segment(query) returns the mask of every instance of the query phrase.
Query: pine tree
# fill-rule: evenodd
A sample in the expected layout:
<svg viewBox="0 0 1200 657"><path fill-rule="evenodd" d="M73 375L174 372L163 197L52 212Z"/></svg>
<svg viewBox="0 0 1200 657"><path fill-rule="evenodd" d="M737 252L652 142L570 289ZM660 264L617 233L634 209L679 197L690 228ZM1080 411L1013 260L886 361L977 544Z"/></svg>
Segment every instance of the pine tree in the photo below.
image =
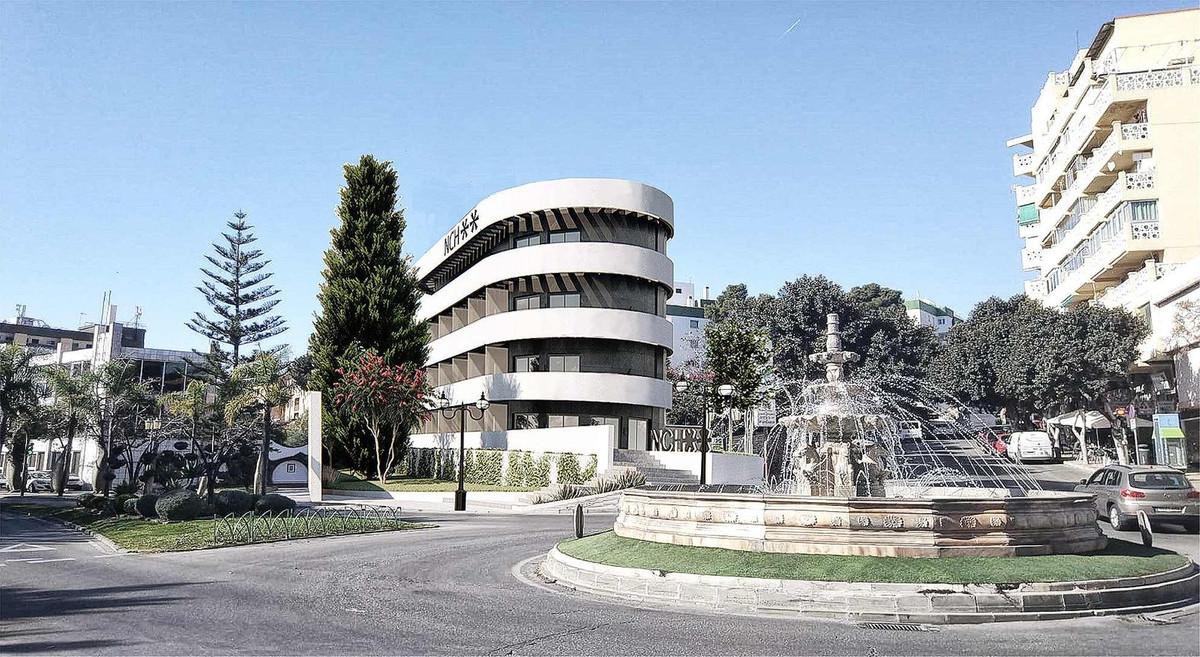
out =
<svg viewBox="0 0 1200 657"><path fill-rule="evenodd" d="M280 291L266 282L273 274L262 270L271 262L264 259L262 250L248 247L257 240L246 221L246 214L239 211L227 225L232 233L222 233L226 244L212 243L215 255L204 256L214 269L200 268L206 278L197 289L202 293L214 316L199 312L186 324L190 329L208 338L212 346L198 367L211 379L224 380L233 368L244 361L241 347L268 339L286 330L285 319L270 313L281 300L274 298Z"/></svg>
<svg viewBox="0 0 1200 657"><path fill-rule="evenodd" d="M331 232L331 244L324 254L325 267L318 295L321 308L316 317L308 349L312 360L311 388L322 391L326 418L324 427L334 459L366 472L374 468L373 443L361 421L336 411L333 406L333 387L340 378L336 370L350 362L363 349L375 350L389 366L423 367L429 338L427 328L416 316L421 295L411 260L403 253L403 235L406 225L403 210L397 208L397 175L390 162L382 162L367 154L356 164L344 165L345 181L337 214L341 224ZM407 426L401 434L407 439Z"/></svg>

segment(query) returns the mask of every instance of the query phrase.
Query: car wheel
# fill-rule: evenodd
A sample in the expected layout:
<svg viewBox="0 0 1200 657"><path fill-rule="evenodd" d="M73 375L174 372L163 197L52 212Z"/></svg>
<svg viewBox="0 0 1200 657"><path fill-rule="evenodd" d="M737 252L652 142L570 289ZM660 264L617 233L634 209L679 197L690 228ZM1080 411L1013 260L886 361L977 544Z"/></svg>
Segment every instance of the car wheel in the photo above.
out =
<svg viewBox="0 0 1200 657"><path fill-rule="evenodd" d="M1200 517L1192 517L1188 518L1184 518L1182 523L1187 532L1194 533L1200 532Z"/></svg>
<svg viewBox="0 0 1200 657"><path fill-rule="evenodd" d="M1127 530L1130 526L1130 522L1120 511L1116 505L1110 505L1108 514L1108 518L1111 526L1117 530Z"/></svg>

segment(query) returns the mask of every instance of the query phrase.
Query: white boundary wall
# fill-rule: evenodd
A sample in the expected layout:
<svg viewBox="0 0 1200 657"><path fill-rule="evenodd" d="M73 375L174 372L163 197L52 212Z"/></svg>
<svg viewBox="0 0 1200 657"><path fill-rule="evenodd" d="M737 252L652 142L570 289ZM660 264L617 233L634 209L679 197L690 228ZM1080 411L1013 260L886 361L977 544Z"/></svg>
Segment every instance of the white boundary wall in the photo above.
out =
<svg viewBox="0 0 1200 657"><path fill-rule="evenodd" d="M761 456L709 452L707 456L707 483L713 485L726 484L757 485L763 483L765 476L765 461ZM651 451L650 454L667 468L689 471L699 479L700 467L700 454L696 452Z"/></svg>
<svg viewBox="0 0 1200 657"><path fill-rule="evenodd" d="M615 441L615 428L608 425L499 431L495 432L465 432L464 444L467 449L490 449L514 451L526 451L538 454L549 452L597 456L597 475L603 474L611 468ZM410 448L424 448L458 449L459 435L456 431L431 434L418 434L410 436Z"/></svg>

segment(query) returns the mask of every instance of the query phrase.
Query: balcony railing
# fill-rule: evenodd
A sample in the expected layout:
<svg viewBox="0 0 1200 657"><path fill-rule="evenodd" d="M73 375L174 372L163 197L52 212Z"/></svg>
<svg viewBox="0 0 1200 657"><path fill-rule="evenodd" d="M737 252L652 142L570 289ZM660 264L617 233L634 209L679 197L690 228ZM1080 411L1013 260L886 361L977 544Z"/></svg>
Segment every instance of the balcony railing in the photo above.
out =
<svg viewBox="0 0 1200 657"><path fill-rule="evenodd" d="M1014 176L1027 175L1032 175L1034 171L1034 153L1024 153L1022 154L1015 154L1012 156L1013 164L1013 172Z"/></svg>
<svg viewBox="0 0 1200 657"><path fill-rule="evenodd" d="M1026 295L1032 298L1040 298L1046 295L1046 283L1045 279L1037 279L1024 281L1024 290Z"/></svg>
<svg viewBox="0 0 1200 657"><path fill-rule="evenodd" d="M1035 185L1014 185L1013 189L1016 195L1016 201L1018 206L1029 204L1035 202Z"/></svg>
<svg viewBox="0 0 1200 657"><path fill-rule="evenodd" d="M1028 271L1040 268L1042 257L1042 248L1036 247L1023 249L1021 254L1022 264L1022 269Z"/></svg>
<svg viewBox="0 0 1200 657"><path fill-rule="evenodd" d="M1097 302L1108 307L1140 307L1146 300L1148 288L1153 282L1162 277L1180 265L1176 263L1169 263L1148 262L1143 268L1129 274L1125 281L1116 286L1109 288L1097 298Z"/></svg>
<svg viewBox="0 0 1200 657"><path fill-rule="evenodd" d="M1129 241L1159 238L1159 226L1156 201L1135 201L1124 203L1100 226L1075 248L1059 266L1054 268L1047 276L1047 291L1052 292L1065 281L1073 278L1075 273L1092 262L1099 256L1105 256L1126 247Z"/></svg>

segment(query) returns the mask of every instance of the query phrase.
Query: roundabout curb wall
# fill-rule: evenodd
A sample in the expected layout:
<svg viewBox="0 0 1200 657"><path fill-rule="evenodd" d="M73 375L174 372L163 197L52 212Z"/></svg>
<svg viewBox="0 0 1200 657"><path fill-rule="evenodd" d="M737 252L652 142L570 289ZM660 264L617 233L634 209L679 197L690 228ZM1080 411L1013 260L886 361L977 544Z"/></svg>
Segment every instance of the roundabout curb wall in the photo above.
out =
<svg viewBox="0 0 1200 657"><path fill-rule="evenodd" d="M648 603L738 614L769 615L848 620L946 624L1059 619L1157 611L1186 605L1200 600L1200 572L1194 563L1169 571L1146 576L1114 579L1013 585L878 583L854 583L727 577L610 566L573 558L553 548L539 567L542 574L560 586L622 602L640 604Z"/></svg>

